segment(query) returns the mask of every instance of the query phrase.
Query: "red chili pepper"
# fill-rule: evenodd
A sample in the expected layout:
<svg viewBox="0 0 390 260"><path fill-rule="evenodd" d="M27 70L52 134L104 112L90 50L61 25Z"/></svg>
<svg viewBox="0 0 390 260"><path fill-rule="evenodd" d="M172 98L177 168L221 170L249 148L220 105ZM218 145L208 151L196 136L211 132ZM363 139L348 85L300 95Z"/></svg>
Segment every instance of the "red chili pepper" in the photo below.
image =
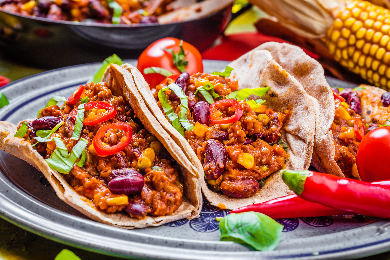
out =
<svg viewBox="0 0 390 260"><path fill-rule="evenodd" d="M241 207L230 212L231 213L239 213L251 211L262 213L274 219L283 218L313 217L325 216L338 215L350 215L351 212L336 209L322 205L318 203L307 201L294 194L285 196L273 199L265 202ZM385 186L390 186L390 181L381 181L379 182L375 182L371 183Z"/></svg>
<svg viewBox="0 0 390 260"><path fill-rule="evenodd" d="M345 102L345 99L337 93L336 92L332 90L334 98L334 99L338 99L342 102Z"/></svg>
<svg viewBox="0 0 390 260"><path fill-rule="evenodd" d="M363 124L361 120L362 119L355 118L354 129L355 134L358 140L361 141L363 138L365 134L365 129Z"/></svg>
<svg viewBox="0 0 390 260"><path fill-rule="evenodd" d="M85 110L98 109L102 109L106 110L105 112L101 112L97 111L97 114L91 115L84 119L83 124L86 125L95 125L101 122L107 121L116 115L116 111L114 107L113 106L106 102L98 101L95 101L87 103L84 106ZM76 120L77 113L77 109L73 109L70 114L71 117L75 120Z"/></svg>
<svg viewBox="0 0 390 260"><path fill-rule="evenodd" d="M390 199L390 187L381 185L368 183L357 180L343 178L328 174L318 173L310 171L299 171L281 170L282 180L299 196L303 199L312 202L319 203L323 205L337 209L356 213L368 216L384 218L390 218L390 207L388 207Z"/></svg>
<svg viewBox="0 0 390 260"><path fill-rule="evenodd" d="M8 84L10 81L9 79L5 77L0 75L0 87L1 87Z"/></svg>
<svg viewBox="0 0 390 260"><path fill-rule="evenodd" d="M92 141L94 147L96 151L99 156L106 156L114 154L122 150L131 142L132 136L132 129L130 125L128 123L118 122L119 123L110 124L100 127ZM125 132L124 136L122 136L118 144L112 146L104 142L103 141L102 139L106 134L108 130L121 130Z"/></svg>
<svg viewBox="0 0 390 260"><path fill-rule="evenodd" d="M84 90L84 86L82 85L80 85L78 89L70 96L68 97L67 102L70 104L75 104L80 98Z"/></svg>
<svg viewBox="0 0 390 260"><path fill-rule="evenodd" d="M226 124L235 122L239 120L243 113L241 104L237 101L232 99L224 99L211 104L210 109L210 121L214 124ZM220 113L219 109L225 109L223 110L229 109L235 112L232 116L224 117L220 117L221 111Z"/></svg>

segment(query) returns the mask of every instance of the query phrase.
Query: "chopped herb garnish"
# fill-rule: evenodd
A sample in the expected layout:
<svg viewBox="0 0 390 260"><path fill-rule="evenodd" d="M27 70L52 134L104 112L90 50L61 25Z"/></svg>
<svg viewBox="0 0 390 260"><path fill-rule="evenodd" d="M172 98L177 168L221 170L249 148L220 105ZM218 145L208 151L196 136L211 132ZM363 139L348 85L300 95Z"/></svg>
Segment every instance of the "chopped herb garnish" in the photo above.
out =
<svg viewBox="0 0 390 260"><path fill-rule="evenodd" d="M285 151L286 153L288 148L288 147L286 143L283 142L281 138L280 139L278 142L278 144L282 146Z"/></svg>
<svg viewBox="0 0 390 260"><path fill-rule="evenodd" d="M145 68L144 70L144 74L150 74L157 73L162 75L166 77L168 77L174 74L170 71L159 67L148 67L150 68Z"/></svg>
<svg viewBox="0 0 390 260"><path fill-rule="evenodd" d="M38 130L37 129L36 134L38 137L42 137L42 138L46 137L50 134L51 130Z"/></svg>
<svg viewBox="0 0 390 260"><path fill-rule="evenodd" d="M76 163L77 166L82 167L84 166L86 159L86 150L84 149L81 156L80 160Z"/></svg>
<svg viewBox="0 0 390 260"><path fill-rule="evenodd" d="M73 252L67 249L63 249L56 257L54 260L81 260L80 258L76 256Z"/></svg>
<svg viewBox="0 0 390 260"><path fill-rule="evenodd" d="M123 61L115 54L111 56L104 60L101 66L93 76L92 79L89 80L88 83L92 82L96 83L101 82L103 76L105 71L109 65L113 63L118 65L122 65L123 63Z"/></svg>
<svg viewBox="0 0 390 260"><path fill-rule="evenodd" d="M22 124L17 131L14 136L15 137L22 137L27 133L28 129L28 122L23 122Z"/></svg>
<svg viewBox="0 0 390 260"><path fill-rule="evenodd" d="M34 137L34 139L38 142L32 145L33 146L34 146L39 142L48 142L52 140L50 139L51 135L57 131L64 123L62 120L61 122L56 125L51 131L50 129L50 133L47 136L42 138L43 137L36 136L38 137Z"/></svg>
<svg viewBox="0 0 390 260"><path fill-rule="evenodd" d="M180 44L180 51L177 53L176 53L171 49L165 49L166 51L171 52L172 56L173 62L176 68L182 72L186 72L185 68L188 64L188 62L186 59L186 55L185 53L182 45L183 41L181 41Z"/></svg>
<svg viewBox="0 0 390 260"><path fill-rule="evenodd" d="M196 95L198 91L199 92L200 92L208 103L211 104L215 103L214 102L213 96L215 98L219 98L220 96L214 90L214 85L213 85L209 82L206 83L206 84L200 87L198 87L194 94Z"/></svg>
<svg viewBox="0 0 390 260"><path fill-rule="evenodd" d="M50 106L56 105L60 102L65 102L66 100L67 99L61 96L53 96L48 102L45 107L46 108ZM40 115L40 114L42 110L41 108L38 112L37 116L39 119Z"/></svg>
<svg viewBox="0 0 390 260"><path fill-rule="evenodd" d="M184 136L184 130L181 125L178 117L174 112L170 104L168 99L165 94L164 91L168 89L168 87L161 89L158 93L158 97L163 109L163 110L165 114L171 122L173 127L182 135Z"/></svg>
<svg viewBox="0 0 390 260"><path fill-rule="evenodd" d="M108 0L108 3L109 7L113 9L112 23L115 24L120 24L121 20L120 18L122 13L122 8L118 3L113 0Z"/></svg>
<svg viewBox="0 0 390 260"><path fill-rule="evenodd" d="M180 106L179 121L182 126L188 131L192 130L194 127L194 125L189 122L187 117L188 105L188 98L185 94L182 88L176 84L174 82L167 86L180 98L180 102L181 102Z"/></svg>
<svg viewBox="0 0 390 260"><path fill-rule="evenodd" d="M3 92L2 94L1 92L0 101L0 108L1 108L9 104L9 100L8 99Z"/></svg>
<svg viewBox="0 0 390 260"><path fill-rule="evenodd" d="M247 99L250 95L256 95L261 97L262 96L271 88L269 87L265 87L263 88L252 88L254 89L247 88L232 92L227 97L226 95L225 99L232 99L243 100Z"/></svg>
<svg viewBox="0 0 390 260"><path fill-rule="evenodd" d="M224 77L229 77L231 73L234 69L231 67L227 66L223 72L217 72L215 71L210 74L214 75L218 75Z"/></svg>
<svg viewBox="0 0 390 260"><path fill-rule="evenodd" d="M352 90L358 91L361 91L367 89L364 87L357 87ZM341 90L343 90L342 88Z"/></svg>
<svg viewBox="0 0 390 260"><path fill-rule="evenodd" d="M84 108L84 104L82 104L78 106L77 114L74 128L71 139L76 140L78 140L80 137L83 126L84 116L85 109Z"/></svg>
<svg viewBox="0 0 390 260"><path fill-rule="evenodd" d="M265 101L266 100L258 99L256 100L246 100L246 103L253 109L257 108L258 107L264 103Z"/></svg>
<svg viewBox="0 0 390 260"><path fill-rule="evenodd" d="M84 104L89 102L88 99L88 97L85 97L81 98L80 102L81 100L81 104Z"/></svg>

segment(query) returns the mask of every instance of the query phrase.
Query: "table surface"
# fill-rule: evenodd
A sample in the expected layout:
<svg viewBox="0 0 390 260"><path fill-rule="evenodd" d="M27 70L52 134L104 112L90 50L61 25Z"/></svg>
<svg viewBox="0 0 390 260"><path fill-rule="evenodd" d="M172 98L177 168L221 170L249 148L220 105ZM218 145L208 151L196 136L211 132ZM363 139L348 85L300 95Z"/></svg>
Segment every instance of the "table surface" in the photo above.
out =
<svg viewBox="0 0 390 260"><path fill-rule="evenodd" d="M11 260L52 260L62 250L66 248L73 252L83 260L101 260L105 259L112 260L121 259L119 258L106 256L58 243L24 230L0 218L0 259ZM16 80L45 71L44 69L28 66L22 63L10 56L0 49L0 75L6 76L12 81ZM256 9L252 9L231 23L225 33L229 34L241 32L250 32L255 30L253 24L262 14ZM364 260L390 260L390 251L370 257L362 258Z"/></svg>

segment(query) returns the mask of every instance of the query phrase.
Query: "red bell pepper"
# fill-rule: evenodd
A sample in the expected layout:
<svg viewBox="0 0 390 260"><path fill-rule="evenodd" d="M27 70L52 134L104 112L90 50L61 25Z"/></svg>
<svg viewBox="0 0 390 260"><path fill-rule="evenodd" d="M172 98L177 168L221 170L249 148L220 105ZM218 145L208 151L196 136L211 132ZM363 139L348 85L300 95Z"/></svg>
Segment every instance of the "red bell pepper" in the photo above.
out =
<svg viewBox="0 0 390 260"><path fill-rule="evenodd" d="M362 119L355 118L354 129L355 134L358 140L361 141L363 138L365 134L365 129L362 121L360 120Z"/></svg>
<svg viewBox="0 0 390 260"><path fill-rule="evenodd" d="M9 79L5 77L0 75L0 87L7 85L10 81Z"/></svg>
<svg viewBox="0 0 390 260"><path fill-rule="evenodd" d="M390 207L388 207L390 199L390 187L376 184L368 183L362 181L337 177L337 176L309 171L301 171L281 170L282 180L299 196L303 199L308 201L317 203L340 210L352 212L368 216L384 218L390 218Z"/></svg>
<svg viewBox="0 0 390 260"><path fill-rule="evenodd" d="M67 102L70 104L74 104L79 100L81 96L84 91L84 86L82 85L80 85L78 89L70 96L68 97Z"/></svg>
<svg viewBox="0 0 390 260"><path fill-rule="evenodd" d="M342 102L343 102L347 101L341 96L339 94L332 90L334 98L334 99L338 99Z"/></svg>
<svg viewBox="0 0 390 260"><path fill-rule="evenodd" d="M280 218L287 218L310 217L328 216L335 215L349 215L352 213L350 212L336 209L322 205L318 203L307 201L294 194L289 195L277 198L261 203L245 206L231 211L231 213L239 213L251 211L262 213L270 217L275 219ZM380 182L373 182L372 184L384 185L385 186L390 186L390 181L382 181Z"/></svg>
<svg viewBox="0 0 390 260"><path fill-rule="evenodd" d="M100 127L92 141L92 143L96 151L99 156L106 156L114 154L122 150L131 142L132 136L132 129L130 125L128 123L118 122L119 123L110 124ZM124 134L120 139L118 143L112 146L108 144L102 140L105 136L106 134L109 130L120 130L124 131Z"/></svg>
<svg viewBox="0 0 390 260"><path fill-rule="evenodd" d="M230 99L224 99L211 104L210 109L210 121L214 124L226 124L235 122L239 120L242 115L243 112L241 104L236 100ZM224 109L222 110L231 109L229 110L236 112L232 115L227 117L220 117L220 113L219 109Z"/></svg>

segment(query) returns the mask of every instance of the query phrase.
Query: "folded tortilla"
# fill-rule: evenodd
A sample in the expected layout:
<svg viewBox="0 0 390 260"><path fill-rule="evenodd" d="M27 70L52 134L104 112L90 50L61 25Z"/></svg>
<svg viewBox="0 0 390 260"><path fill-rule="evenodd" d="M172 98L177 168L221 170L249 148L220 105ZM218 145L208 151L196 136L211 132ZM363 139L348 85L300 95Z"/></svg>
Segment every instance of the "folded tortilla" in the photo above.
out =
<svg viewBox="0 0 390 260"><path fill-rule="evenodd" d="M232 73L232 80L238 80L239 88L271 87L269 91L261 98L267 101L264 105L276 111L283 112L287 109L291 110L291 117L282 130L282 139L288 146L288 151L289 157L286 164L288 169L297 170L307 169L310 163L314 141L316 106L316 100L307 94L301 85L280 66L272 57L270 52L266 51L258 51L251 55L245 55L229 65L235 69ZM134 80L134 82L153 115L182 149L182 152L200 173L200 180L202 187L202 191L211 204L221 208L234 209L242 206L265 201L292 193L283 182L278 172L272 174L267 180L265 184L254 196L247 198L232 198L227 196L222 193L212 191L208 187L205 178L202 164L190 146L187 140L172 126L158 106L150 90L148 85L138 70L132 66L127 64L122 66L129 72L128 76Z"/></svg>
<svg viewBox="0 0 390 260"><path fill-rule="evenodd" d="M18 128L11 123L2 121L0 124L0 148L8 153L13 155L27 162L43 173L46 178L54 189L58 197L65 202L90 218L99 222L127 229L137 228L141 228L149 226L158 226L165 223L185 218L192 219L199 216L202 205L202 201L201 190L197 174L187 162L181 158L182 154L173 152L181 149L173 142L169 142L166 138L167 134L150 113L145 103L141 98L136 98L140 95L137 90L128 86L123 69L116 65L110 65L104 74L103 81L107 83L113 94L118 96L123 95L135 112L136 116L140 119L144 126L150 133L155 135L158 139L168 150L181 167L181 175L184 188L184 197L181 206L171 215L154 217L148 216L142 219L131 218L128 214L118 213L109 214L98 210L94 204L88 199L78 194L66 181L61 174L50 168L42 156L32 147L30 143L19 137L13 137Z"/></svg>

